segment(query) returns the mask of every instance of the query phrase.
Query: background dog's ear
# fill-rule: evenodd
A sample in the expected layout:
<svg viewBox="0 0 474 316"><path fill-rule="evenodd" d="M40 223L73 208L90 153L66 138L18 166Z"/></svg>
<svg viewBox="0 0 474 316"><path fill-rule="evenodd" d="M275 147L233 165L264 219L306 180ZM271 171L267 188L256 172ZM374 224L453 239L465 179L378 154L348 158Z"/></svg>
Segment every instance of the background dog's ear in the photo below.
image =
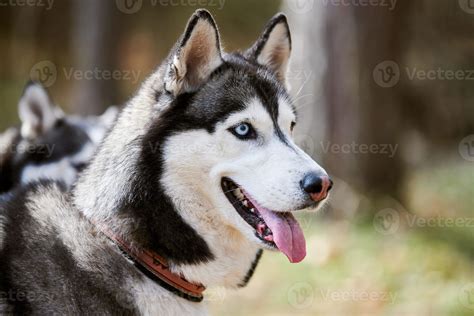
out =
<svg viewBox="0 0 474 316"><path fill-rule="evenodd" d="M32 139L44 133L53 127L60 115L59 111L53 104L46 89L39 83L31 81L26 86L18 105L19 116L22 124L21 127L21 136L27 139Z"/></svg>
<svg viewBox="0 0 474 316"><path fill-rule="evenodd" d="M175 50L170 59L170 64L165 77L165 89L175 95L196 90L206 81L211 73L223 63L218 29L210 13L206 10L200 9L193 14L188 23L185 31L178 43Z"/></svg>
<svg viewBox="0 0 474 316"><path fill-rule="evenodd" d="M291 36L286 16L280 12L272 18L268 23L259 39L255 43L244 55L248 58L257 61L258 63L267 67L275 72L279 80L285 83L285 79L291 52Z"/></svg>
<svg viewBox="0 0 474 316"><path fill-rule="evenodd" d="M99 121L101 125L106 127L108 128L112 127L113 124L117 118L119 114L119 108L116 106L110 106L104 113L99 116Z"/></svg>

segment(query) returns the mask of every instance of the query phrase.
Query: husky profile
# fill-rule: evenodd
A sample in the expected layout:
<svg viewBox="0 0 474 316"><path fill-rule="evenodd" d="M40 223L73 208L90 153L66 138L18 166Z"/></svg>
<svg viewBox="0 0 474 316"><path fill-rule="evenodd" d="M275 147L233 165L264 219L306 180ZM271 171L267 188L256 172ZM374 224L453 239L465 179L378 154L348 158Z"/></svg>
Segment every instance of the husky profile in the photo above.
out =
<svg viewBox="0 0 474 316"><path fill-rule="evenodd" d="M121 113L91 162L81 174L71 193L67 193L62 185L56 182L41 182L24 187L2 206L0 214L0 291L0 310L18 314L90 314L207 315L206 306L202 301L207 287L219 286L233 288L244 287L252 275L263 249L280 250L295 264L306 256L305 240L301 229L293 215L294 211L317 207L324 202L332 185L327 173L292 141L292 131L296 123L296 113L284 82L291 49L290 32L285 15L279 14L272 18L255 44L243 53L226 53L222 51L217 26L208 11L198 10L192 15L183 34L167 58L143 84Z"/></svg>
<svg viewBox="0 0 474 316"><path fill-rule="evenodd" d="M0 135L0 193L9 191L18 185L22 185L43 179L62 180L67 186L71 186L76 179L78 173L91 159L96 148L104 137L107 130L112 124L118 111L115 107L111 107L102 116L90 116L86 117L69 115L65 115L59 107L55 106L46 90L40 83L32 81L28 83L18 104L18 110L21 122L21 128L12 127Z"/></svg>

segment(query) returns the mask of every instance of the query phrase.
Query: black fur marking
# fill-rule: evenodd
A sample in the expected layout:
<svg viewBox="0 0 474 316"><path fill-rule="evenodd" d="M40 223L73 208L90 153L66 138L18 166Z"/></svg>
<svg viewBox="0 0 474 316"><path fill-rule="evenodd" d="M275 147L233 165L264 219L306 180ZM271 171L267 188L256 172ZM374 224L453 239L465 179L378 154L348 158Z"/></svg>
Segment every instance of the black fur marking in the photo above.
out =
<svg viewBox="0 0 474 316"><path fill-rule="evenodd" d="M268 80L257 74L257 70L260 69L261 71L266 68L253 61L253 63L241 55L237 54L233 54L232 62L239 61L239 64L248 69L245 71L250 71L250 84L253 89L252 89L259 98L262 104L269 114L273 122L275 133L283 143L287 145L289 144L288 140L282 131L278 123L279 109L279 96L283 99L290 100L290 98L284 88L280 83L275 80ZM273 74L267 72L270 77ZM293 106L292 110L295 111Z"/></svg>
<svg viewBox="0 0 474 316"><path fill-rule="evenodd" d="M254 273L259 262L263 253L263 249L259 249L254 260L251 265L251 266L243 280L238 286L240 287L244 287L247 285L254 274Z"/></svg>
<svg viewBox="0 0 474 316"><path fill-rule="evenodd" d="M67 156L70 156L80 152L83 145L89 141L88 135L81 129L61 119L57 121L53 129L37 139L32 145L32 149L28 156L24 157L24 159L34 164L38 164L57 161ZM47 150L48 146L53 149L50 153Z"/></svg>
<svg viewBox="0 0 474 316"><path fill-rule="evenodd" d="M159 183L163 170L161 158L163 154L163 139L172 133L173 129L172 121L163 121L153 129L141 140L143 150L139 161L136 180L132 185L133 196L129 201L125 201L120 208L124 214L134 212L128 216L137 219L140 229L135 232L134 237L142 246L149 249L178 264L180 263L195 264L212 260L214 257L205 241L185 222L175 210L170 199L164 192Z"/></svg>
<svg viewBox="0 0 474 316"><path fill-rule="evenodd" d="M255 84L257 91L262 103L269 114L273 122L275 132L278 137L283 143L288 145L288 140L282 131L278 123L279 109L278 97L278 93L273 85L267 82L263 81Z"/></svg>

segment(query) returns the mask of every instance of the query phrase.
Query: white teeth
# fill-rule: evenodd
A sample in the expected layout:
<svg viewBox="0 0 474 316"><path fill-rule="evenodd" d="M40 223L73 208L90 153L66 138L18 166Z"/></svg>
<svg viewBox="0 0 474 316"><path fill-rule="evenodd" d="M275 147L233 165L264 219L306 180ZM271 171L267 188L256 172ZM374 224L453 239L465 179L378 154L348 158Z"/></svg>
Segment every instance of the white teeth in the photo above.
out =
<svg viewBox="0 0 474 316"><path fill-rule="evenodd" d="M248 202L249 201L245 200L242 202L245 207L248 207Z"/></svg>
<svg viewBox="0 0 474 316"><path fill-rule="evenodd" d="M250 212L255 213L255 209L253 207L252 209L251 207Z"/></svg>

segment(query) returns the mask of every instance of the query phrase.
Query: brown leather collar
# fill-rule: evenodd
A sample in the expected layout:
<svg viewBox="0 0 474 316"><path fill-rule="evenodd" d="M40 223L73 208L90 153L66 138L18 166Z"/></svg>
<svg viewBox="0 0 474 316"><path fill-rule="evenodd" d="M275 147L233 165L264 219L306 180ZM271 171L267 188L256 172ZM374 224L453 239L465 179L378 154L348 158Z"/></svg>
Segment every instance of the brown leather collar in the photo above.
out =
<svg viewBox="0 0 474 316"><path fill-rule="evenodd" d="M134 262L138 269L166 289L181 297L193 302L201 302L203 299L204 286L200 284L195 284L188 281L183 277L170 271L169 266L165 258L162 257L152 251L144 249L138 250L134 250L130 245L117 235L106 228L102 225L93 224L96 228L116 244L127 257Z"/></svg>

